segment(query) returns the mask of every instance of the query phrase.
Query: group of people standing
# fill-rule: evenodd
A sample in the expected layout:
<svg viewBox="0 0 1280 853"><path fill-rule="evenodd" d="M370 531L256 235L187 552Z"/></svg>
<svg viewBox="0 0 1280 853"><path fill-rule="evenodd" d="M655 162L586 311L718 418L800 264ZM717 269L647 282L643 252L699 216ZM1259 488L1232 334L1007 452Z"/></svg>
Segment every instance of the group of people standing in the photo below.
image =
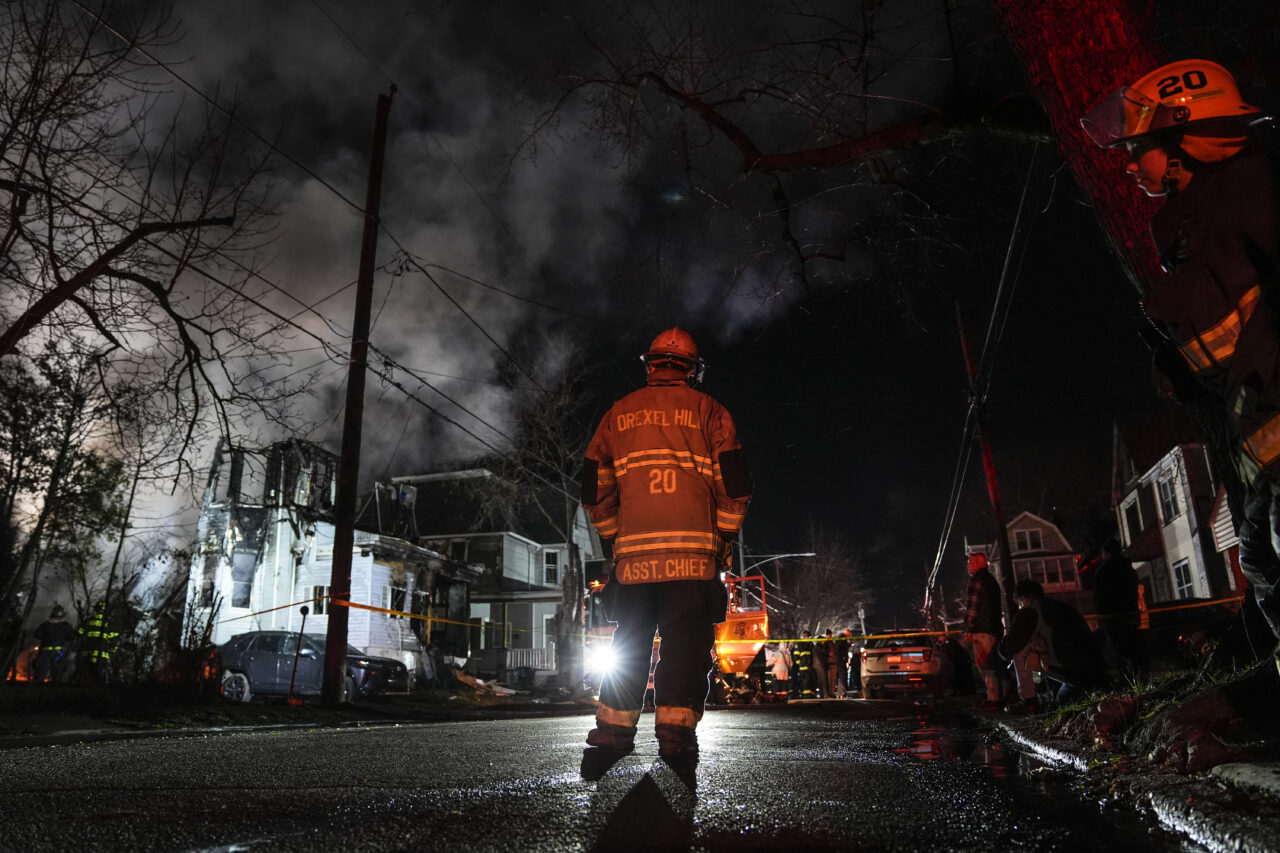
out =
<svg viewBox="0 0 1280 853"><path fill-rule="evenodd" d="M790 698L843 698L857 692L859 687L857 650L853 643L853 632L848 628L835 635L829 628L822 637L815 638L807 628L799 641L771 643L765 646L766 692Z"/></svg>

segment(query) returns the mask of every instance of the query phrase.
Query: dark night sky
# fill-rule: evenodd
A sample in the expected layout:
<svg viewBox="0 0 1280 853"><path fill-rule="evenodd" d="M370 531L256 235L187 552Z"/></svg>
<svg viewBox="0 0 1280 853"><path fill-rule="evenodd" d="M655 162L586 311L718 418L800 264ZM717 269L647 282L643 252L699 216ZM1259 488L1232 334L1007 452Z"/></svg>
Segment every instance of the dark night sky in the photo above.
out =
<svg viewBox="0 0 1280 853"><path fill-rule="evenodd" d="M512 105L510 90L531 67L578 57L563 27L564 13L596 8L578 3L381 2L371 9L330 2L182 2L175 4L187 37L164 55L200 90L239 96L242 119L325 182L288 165L278 175L281 219L268 276L308 303L355 278L359 215L334 192L362 200L374 99L394 81L380 260L393 257L392 236L421 260L600 321L548 312L437 269L438 280L495 339L508 342L548 328L582 344L594 365L599 410L640 381L637 355L657 331L678 323L697 333L710 365L705 388L731 408L755 471L758 490L747 524L748 547L765 552L805 550L800 529L809 517L848 536L891 597L919 596L940 535L968 400L953 307L960 300L974 345L981 346L1028 164L1027 150L969 150L932 176L934 148L898 165L933 182L937 205L953 220L960 247L904 262L918 248L903 244L894 281L871 243L859 262L824 278L817 292L775 287L754 269L731 288L733 228L707 225L669 151L622 148L592 132L582 104L569 105L558 135L543 137L536 156L508 160L540 104ZM988 396L991 434L1008 517L1023 509L1070 518L1106 496L1113 419L1153 405L1148 356L1137 339L1137 303L1058 159L1046 150L1031 172L1034 191L1018 244L1024 253ZM510 425L511 395L496 381L502 357L423 276L380 274L373 341L404 365L423 370L478 417L457 415L479 434L499 440L484 424ZM376 382L369 392L363 479L468 461L477 443ZM980 0L952 4L961 33L977 51L968 69L998 86L1022 86ZM952 80L946 33L932 31L911 43L911 59L883 85L925 102ZM312 362L322 369L309 415L321 425L312 437L337 448L342 371L301 342L293 370ZM964 535L990 535L985 489L975 455L948 553L952 565ZM856 220L884 201L852 190L828 197L826 216ZM898 0L891 11L905 21L937 22L940 0ZM349 291L322 303L319 311L344 334L350 313ZM340 341L315 315L298 323ZM848 15L848 3L831 3L833 14Z"/></svg>

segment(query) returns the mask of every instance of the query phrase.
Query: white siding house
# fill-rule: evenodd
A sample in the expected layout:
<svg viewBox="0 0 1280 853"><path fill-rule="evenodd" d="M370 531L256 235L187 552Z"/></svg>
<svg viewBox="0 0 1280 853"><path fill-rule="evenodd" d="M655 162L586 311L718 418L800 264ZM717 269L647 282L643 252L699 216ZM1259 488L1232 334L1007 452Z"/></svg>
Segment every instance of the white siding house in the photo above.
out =
<svg viewBox="0 0 1280 853"><path fill-rule="evenodd" d="M1161 422L1116 427L1113 472L1114 509L1119 536L1146 590L1146 599L1151 605L1186 599L1209 599L1232 592L1232 582L1223 553L1216 544L1212 522L1217 491L1206 449L1199 443L1185 440L1186 433Z"/></svg>
<svg viewBox="0 0 1280 853"><path fill-rule="evenodd" d="M277 628L297 630L304 628L302 607L306 606L305 633L319 635L327 633L334 549L333 486L336 456L305 442L283 442L259 453L220 447L213 463L199 519L199 544L190 564L185 633L218 645L238 633ZM368 653L400 658L415 672L429 643L439 645L445 654L465 658L468 652L467 592L481 571L403 539L357 529L351 560L351 602L413 615L408 617L353 606L349 614L348 643Z"/></svg>

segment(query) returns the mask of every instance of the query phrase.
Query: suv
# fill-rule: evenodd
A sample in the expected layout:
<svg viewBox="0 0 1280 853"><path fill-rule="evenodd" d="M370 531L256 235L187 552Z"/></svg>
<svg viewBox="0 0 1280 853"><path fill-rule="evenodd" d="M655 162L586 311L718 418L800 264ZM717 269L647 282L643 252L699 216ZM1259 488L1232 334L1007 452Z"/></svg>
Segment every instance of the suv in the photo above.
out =
<svg viewBox="0 0 1280 853"><path fill-rule="evenodd" d="M295 695L319 695L322 685L326 637L276 630L250 632L234 636L217 649L222 668L221 693L232 701L247 702L257 695L287 695L292 681ZM348 645L341 699L347 701L378 695L407 693L409 688L407 666L398 660L367 655Z"/></svg>
<svg viewBox="0 0 1280 853"><path fill-rule="evenodd" d="M930 698L939 698L951 684L952 669L949 657L939 646L935 639L924 632L901 631L874 636L868 639L860 654L863 695L865 699L877 699L890 695L923 694Z"/></svg>

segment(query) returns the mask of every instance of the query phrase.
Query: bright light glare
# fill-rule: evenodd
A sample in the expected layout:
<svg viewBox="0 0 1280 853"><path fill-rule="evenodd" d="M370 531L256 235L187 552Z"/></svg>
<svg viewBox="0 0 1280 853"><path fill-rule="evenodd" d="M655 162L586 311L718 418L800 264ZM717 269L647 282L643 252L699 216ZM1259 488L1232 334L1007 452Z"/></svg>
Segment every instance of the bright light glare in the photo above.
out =
<svg viewBox="0 0 1280 853"><path fill-rule="evenodd" d="M616 664L616 655L610 644L600 644L587 647L585 666L587 672L603 675L608 674Z"/></svg>

